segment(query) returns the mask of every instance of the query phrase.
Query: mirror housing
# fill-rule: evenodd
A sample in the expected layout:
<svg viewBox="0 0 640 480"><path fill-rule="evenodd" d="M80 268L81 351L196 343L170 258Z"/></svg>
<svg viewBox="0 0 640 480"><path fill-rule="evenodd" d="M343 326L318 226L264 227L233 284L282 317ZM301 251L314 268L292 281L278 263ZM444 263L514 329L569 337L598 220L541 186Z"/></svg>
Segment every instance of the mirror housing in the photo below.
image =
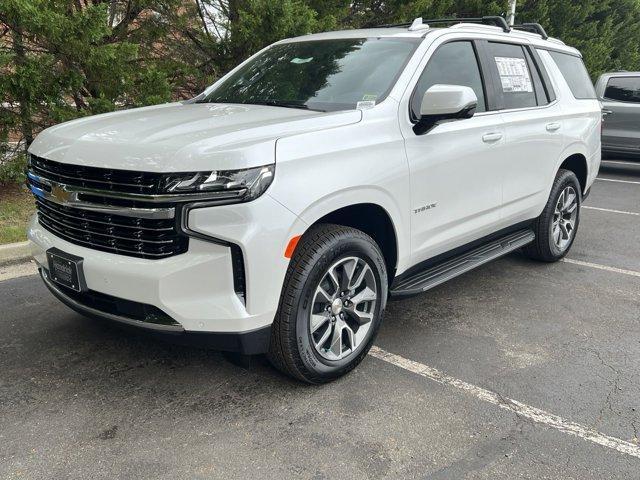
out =
<svg viewBox="0 0 640 480"><path fill-rule="evenodd" d="M471 118L475 113L477 106L478 100L476 95L472 88L466 86L456 85L447 85L437 84L429 88L425 93L421 102L420 117L414 128L415 133L419 135L426 133L435 126L441 122Z"/></svg>

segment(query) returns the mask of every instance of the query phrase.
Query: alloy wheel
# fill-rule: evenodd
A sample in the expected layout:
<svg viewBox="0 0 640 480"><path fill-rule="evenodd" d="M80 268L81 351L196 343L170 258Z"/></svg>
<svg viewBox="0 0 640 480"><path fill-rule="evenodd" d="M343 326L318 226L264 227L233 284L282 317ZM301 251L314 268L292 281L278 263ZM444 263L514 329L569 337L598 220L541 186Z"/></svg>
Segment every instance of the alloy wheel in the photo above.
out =
<svg viewBox="0 0 640 480"><path fill-rule="evenodd" d="M362 258L351 256L335 262L324 274L313 295L312 306L309 318L309 331L313 345L317 353L326 360L335 361L344 359L353 353L368 337L378 300L378 289L375 276L370 265Z"/></svg>
<svg viewBox="0 0 640 480"><path fill-rule="evenodd" d="M575 189L571 186L567 186L561 193L556 203L552 223L551 233L552 239L556 247L562 252L566 250L570 244L574 236L578 211L578 197Z"/></svg>

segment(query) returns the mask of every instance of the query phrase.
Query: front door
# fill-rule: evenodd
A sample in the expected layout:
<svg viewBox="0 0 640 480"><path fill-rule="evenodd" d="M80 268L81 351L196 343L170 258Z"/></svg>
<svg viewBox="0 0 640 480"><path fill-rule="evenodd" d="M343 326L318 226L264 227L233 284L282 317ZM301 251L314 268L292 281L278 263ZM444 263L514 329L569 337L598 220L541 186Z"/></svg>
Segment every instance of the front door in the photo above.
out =
<svg viewBox="0 0 640 480"><path fill-rule="evenodd" d="M486 96L476 47L473 41L461 40L442 44L431 56L412 94L410 102L410 114L414 119L418 118L420 105L425 91L435 84L464 85L473 89L478 99L477 112L473 118L439 124L425 134L419 135L411 131L405 133L405 142L410 171L411 201L411 238L414 264L470 242L493 232L499 223L502 198L502 174L500 167L505 151L505 130L501 114L487 111Z"/></svg>

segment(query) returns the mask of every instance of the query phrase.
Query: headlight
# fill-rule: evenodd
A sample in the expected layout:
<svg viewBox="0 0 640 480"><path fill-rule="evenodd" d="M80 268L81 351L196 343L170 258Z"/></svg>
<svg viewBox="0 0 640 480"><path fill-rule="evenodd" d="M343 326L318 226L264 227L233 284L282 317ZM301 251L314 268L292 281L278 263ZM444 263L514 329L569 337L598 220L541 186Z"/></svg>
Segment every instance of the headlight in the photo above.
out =
<svg viewBox="0 0 640 480"><path fill-rule="evenodd" d="M263 194L272 182L276 165L271 165L244 169L168 174L163 181L163 192L168 193L183 194L196 193L200 194L209 193L214 194L218 191L223 197L225 192L234 192L239 194L236 198L241 202L251 201Z"/></svg>

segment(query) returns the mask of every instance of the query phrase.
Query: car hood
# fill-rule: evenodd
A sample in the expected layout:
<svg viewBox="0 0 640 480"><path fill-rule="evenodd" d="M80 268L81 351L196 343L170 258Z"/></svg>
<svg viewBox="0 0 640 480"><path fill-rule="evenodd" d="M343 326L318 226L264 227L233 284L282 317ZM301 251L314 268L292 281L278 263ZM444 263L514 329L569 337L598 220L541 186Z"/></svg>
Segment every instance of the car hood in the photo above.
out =
<svg viewBox="0 0 640 480"><path fill-rule="evenodd" d="M278 138L316 130L339 127L360 121L361 111L323 112L257 105L172 103L88 117L57 125L42 132L29 148L30 153L50 160L79 165L131 170L166 172L246 168L273 163L275 159L275 144Z"/></svg>

